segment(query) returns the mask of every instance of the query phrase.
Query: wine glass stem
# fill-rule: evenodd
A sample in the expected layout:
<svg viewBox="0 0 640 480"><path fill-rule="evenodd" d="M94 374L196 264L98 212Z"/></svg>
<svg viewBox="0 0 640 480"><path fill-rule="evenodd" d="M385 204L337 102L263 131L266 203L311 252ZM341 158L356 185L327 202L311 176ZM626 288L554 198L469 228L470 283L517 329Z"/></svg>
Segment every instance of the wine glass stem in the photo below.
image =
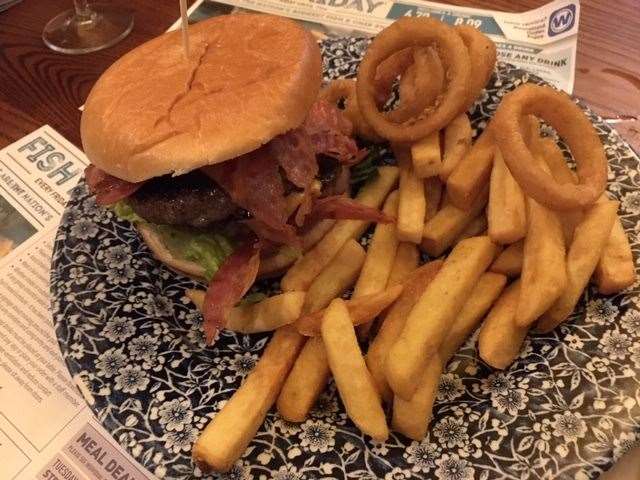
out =
<svg viewBox="0 0 640 480"><path fill-rule="evenodd" d="M75 10L78 22L81 23L87 23L92 22L92 12L88 5L88 0L74 0Z"/></svg>

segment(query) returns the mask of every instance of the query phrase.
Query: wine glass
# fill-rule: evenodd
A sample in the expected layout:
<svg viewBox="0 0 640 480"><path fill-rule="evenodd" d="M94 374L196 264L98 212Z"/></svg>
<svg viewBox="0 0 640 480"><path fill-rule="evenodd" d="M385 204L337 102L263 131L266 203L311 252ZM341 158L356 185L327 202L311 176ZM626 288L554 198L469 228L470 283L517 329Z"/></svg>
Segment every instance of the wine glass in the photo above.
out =
<svg viewBox="0 0 640 480"><path fill-rule="evenodd" d="M113 45L127 36L133 27L134 20L132 11L112 5L100 3L93 3L89 4L87 0L74 0L74 8L61 13L48 22L44 29L42 36L44 43L50 48L56 51L68 54L83 54L103 49Z"/></svg>

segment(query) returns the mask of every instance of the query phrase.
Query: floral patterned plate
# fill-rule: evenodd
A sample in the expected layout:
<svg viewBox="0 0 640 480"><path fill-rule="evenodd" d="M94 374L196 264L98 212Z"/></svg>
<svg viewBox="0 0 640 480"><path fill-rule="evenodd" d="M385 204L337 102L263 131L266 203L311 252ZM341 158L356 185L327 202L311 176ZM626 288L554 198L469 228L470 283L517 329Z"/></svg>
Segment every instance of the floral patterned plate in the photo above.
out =
<svg viewBox="0 0 640 480"><path fill-rule="evenodd" d="M384 444L372 444L348 419L331 384L306 421L299 425L288 423L272 411L246 452L226 478L240 479L357 478L434 478L450 480L489 479L595 478L637 442L640 426L640 299L637 285L625 293L605 298L589 288L570 320L550 334L529 336L517 361L505 372L493 372L477 358L472 340L454 357L440 383L429 435L419 443L394 434ZM92 410L104 426L131 455L159 478L178 479L199 478L204 475L191 463L190 449L199 432L221 408L257 361L269 335L243 335L225 331L215 347L205 348L200 328L201 318L183 293L195 283L162 267L152 256L131 227L97 205L82 183L74 190L56 237L51 279L54 321L59 343L70 372L83 378L96 400ZM610 164L609 193L621 201L620 213L637 257L640 210L638 158L613 129L589 113L604 143ZM472 116L474 127L482 129L504 94L522 82L542 82L525 72L500 64L489 88L475 105ZM330 40L322 44L327 78L354 76L367 42L361 39ZM268 290L277 289L277 282L259 286Z"/></svg>

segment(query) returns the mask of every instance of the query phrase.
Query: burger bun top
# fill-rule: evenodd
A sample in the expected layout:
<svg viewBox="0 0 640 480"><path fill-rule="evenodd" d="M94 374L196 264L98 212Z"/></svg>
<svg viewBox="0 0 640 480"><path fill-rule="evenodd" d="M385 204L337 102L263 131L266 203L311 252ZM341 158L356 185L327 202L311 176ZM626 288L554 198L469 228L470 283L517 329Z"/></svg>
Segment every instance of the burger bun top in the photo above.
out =
<svg viewBox="0 0 640 480"><path fill-rule="evenodd" d="M208 165L220 163L256 149L278 135L300 126L316 98L321 84L322 68L320 50L314 37L292 20L270 15L254 14L234 14L209 19L189 27L190 55L186 61L180 31L166 33L130 51L111 66L95 84L86 102L81 122L81 134L84 151L92 163L109 174L130 182L136 182L167 174L181 174Z"/></svg>

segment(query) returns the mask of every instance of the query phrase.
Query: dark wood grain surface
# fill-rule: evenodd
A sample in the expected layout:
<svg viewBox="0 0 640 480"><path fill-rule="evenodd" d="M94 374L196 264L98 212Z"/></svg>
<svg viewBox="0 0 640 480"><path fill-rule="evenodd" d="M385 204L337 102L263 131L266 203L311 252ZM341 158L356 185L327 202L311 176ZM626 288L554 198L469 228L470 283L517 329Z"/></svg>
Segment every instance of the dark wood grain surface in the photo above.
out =
<svg viewBox="0 0 640 480"><path fill-rule="evenodd" d="M41 39L41 33L46 22L56 14L72 5L71 0L24 0L22 3L0 14L0 148L8 144L43 124L49 124L78 146L80 142L78 127L80 116L78 108L84 101L96 79L112 63L124 53L148 39L163 32L178 16L178 1L136 0L127 2L112 0L132 8L136 13L135 25L132 32L124 41L108 49L86 55L72 56L55 53L46 48ZM575 93L605 117L618 119L617 129L640 151L640 62L637 57L640 46L640 2L636 0L609 1L601 0L582 0ZM543 5L546 1L528 0L516 2L504 0L451 1L450 3L509 11L520 11Z"/></svg>
<svg viewBox="0 0 640 480"><path fill-rule="evenodd" d="M138 0L132 1L112 0L112 4L120 4L136 11L133 32L119 44L102 51L76 56L60 54L49 50L42 41L41 34L45 25L52 17L73 5L72 0L24 0L22 3L0 14L0 148L42 125L48 123L76 145L80 145L79 126L80 114L78 107L83 104L92 86L103 71L124 53L154 36L163 32L179 16L178 1Z"/></svg>

